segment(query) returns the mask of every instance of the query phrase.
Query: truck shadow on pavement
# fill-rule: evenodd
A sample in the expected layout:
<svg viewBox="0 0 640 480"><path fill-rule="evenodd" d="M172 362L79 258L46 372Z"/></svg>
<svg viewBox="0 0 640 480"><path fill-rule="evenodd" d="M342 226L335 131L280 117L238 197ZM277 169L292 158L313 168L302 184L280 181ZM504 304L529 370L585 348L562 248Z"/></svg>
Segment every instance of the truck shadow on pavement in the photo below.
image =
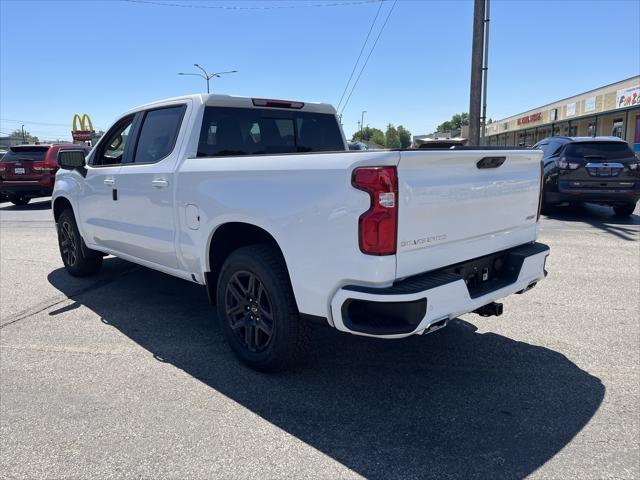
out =
<svg viewBox="0 0 640 480"><path fill-rule="evenodd" d="M369 478L521 478L535 471L563 448L589 422L603 400L605 389L601 381L578 367L560 353L491 333L478 334L474 325L459 319L433 335L390 341L353 337L327 328L317 327L314 348L307 364L281 375L256 374L238 363L226 346L203 288L114 258L107 258L100 276L80 282L59 268L48 275L50 283L73 300L97 313L105 324L114 327L154 355L156 359L176 367L359 474ZM126 434L115 430L108 435ZM60 314L65 308L49 313Z"/></svg>

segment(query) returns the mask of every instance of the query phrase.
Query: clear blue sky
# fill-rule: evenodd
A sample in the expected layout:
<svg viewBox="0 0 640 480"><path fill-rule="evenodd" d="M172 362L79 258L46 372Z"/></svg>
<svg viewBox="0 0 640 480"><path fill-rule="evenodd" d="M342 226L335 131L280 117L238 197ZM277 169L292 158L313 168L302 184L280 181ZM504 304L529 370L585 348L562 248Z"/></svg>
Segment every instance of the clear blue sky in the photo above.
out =
<svg viewBox="0 0 640 480"><path fill-rule="evenodd" d="M0 1L0 131L4 133L25 124L25 128L41 137L68 138L73 113L88 113L98 128L107 128L120 113L136 105L163 98L204 91L204 81L196 77L179 77L177 71L192 71L195 61L213 70L240 70L214 82L214 91L221 93L337 103L379 4L373 2L348 6L260 10L229 10L210 8L185 8L118 1ZM640 73L640 1L492 1L488 117L500 118ZM406 125L414 134L427 133L454 113L468 110L472 9L472 1L399 1L384 31L344 115L344 127L348 136L356 129L361 110L367 110L364 123L382 128L389 122ZM258 7L345 2L340 0L210 2L194 0L155 0L159 3L204 6ZM379 26L393 1L385 1L378 22Z"/></svg>

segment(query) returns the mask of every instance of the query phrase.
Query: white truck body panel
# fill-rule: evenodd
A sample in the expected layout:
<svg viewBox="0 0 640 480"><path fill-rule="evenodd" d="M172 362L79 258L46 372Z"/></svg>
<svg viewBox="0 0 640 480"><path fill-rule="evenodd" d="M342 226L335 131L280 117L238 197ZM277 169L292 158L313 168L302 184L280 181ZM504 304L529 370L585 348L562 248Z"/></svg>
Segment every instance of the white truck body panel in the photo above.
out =
<svg viewBox="0 0 640 480"><path fill-rule="evenodd" d="M90 165L97 146L89 155L85 172L60 169L52 201L64 198L70 202L77 217L79 229L87 246L203 285L211 266L211 239L218 228L232 221L257 226L271 235L283 253L299 312L324 318L341 330L350 331L340 319L340 301L349 295L342 289L349 284L385 288L400 279L519 245L536 241L541 152L531 151L368 151L207 157L197 156L200 131L206 106L254 107L250 99L216 95L195 95L158 102L133 109L127 114L174 105L187 106L172 153L156 163L107 167ZM398 254L375 256L361 253L358 241L358 219L370 206L370 195L351 186L352 171L361 166L396 166L399 186L398 211ZM515 284L471 300L462 281L441 287L442 297L429 302L428 312L414 334L439 317L468 312L492 300L523 289L544 277L544 258L528 258ZM502 167L481 170L476 167L477 160L494 154L508 157ZM335 114L335 110L327 104L305 104L303 111ZM112 200L112 188L117 188L117 201ZM113 185L105 185L105 179L113 179ZM395 338L403 335L379 335Z"/></svg>
<svg viewBox="0 0 640 480"><path fill-rule="evenodd" d="M461 252L473 252L470 257L477 257L535 240L537 236L537 215L539 196L541 155L539 151L495 150L481 150L441 151L418 150L402 152L398 168L399 186L399 216L397 277L405 277L458 262ZM481 157L503 156L507 158L499 168L478 169L476 164Z"/></svg>

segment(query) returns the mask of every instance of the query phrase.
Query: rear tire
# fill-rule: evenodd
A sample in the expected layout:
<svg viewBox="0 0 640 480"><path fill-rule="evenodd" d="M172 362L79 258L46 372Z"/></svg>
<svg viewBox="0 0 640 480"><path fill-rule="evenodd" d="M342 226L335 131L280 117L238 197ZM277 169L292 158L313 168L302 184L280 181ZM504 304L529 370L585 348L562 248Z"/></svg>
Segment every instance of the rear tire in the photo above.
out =
<svg viewBox="0 0 640 480"><path fill-rule="evenodd" d="M631 204L623 205L613 207L615 214L619 216L622 216L626 217L632 215L636 207L635 203Z"/></svg>
<svg viewBox="0 0 640 480"><path fill-rule="evenodd" d="M276 248L268 245L253 245L240 248L230 254L223 265L219 276L216 296L218 316L221 328L232 350L242 362L251 368L260 371L281 371L298 362L304 355L311 341L311 325L300 317L296 304L286 267L281 255Z"/></svg>
<svg viewBox="0 0 640 480"><path fill-rule="evenodd" d="M103 257L101 253L87 248L78 230L74 215L72 210L68 209L62 212L59 217L57 223L58 237L60 252L65 268L72 276L81 277L88 276L96 273L101 269Z"/></svg>
<svg viewBox="0 0 640 480"><path fill-rule="evenodd" d="M9 196L9 201L15 205L18 206L23 206L27 205L30 201L31 200L29 197L21 196L22 195L17 196L11 195L13 196Z"/></svg>

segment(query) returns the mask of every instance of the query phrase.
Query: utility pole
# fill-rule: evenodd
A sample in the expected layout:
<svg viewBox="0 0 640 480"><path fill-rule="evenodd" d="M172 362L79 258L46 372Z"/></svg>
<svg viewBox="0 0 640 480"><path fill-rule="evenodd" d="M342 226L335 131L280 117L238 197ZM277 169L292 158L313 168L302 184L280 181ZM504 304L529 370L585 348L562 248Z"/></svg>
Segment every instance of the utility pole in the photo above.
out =
<svg viewBox="0 0 640 480"><path fill-rule="evenodd" d="M486 0L485 16L484 23L485 34L484 39L484 48L483 71L483 84L482 107L482 112L481 123L482 127L481 132L481 143L485 145L485 139L487 119L486 115L487 103L487 89L488 67L489 42L490 12L490 0Z"/></svg>
<svg viewBox="0 0 640 480"><path fill-rule="evenodd" d="M469 135L468 144L472 146L477 146L480 142L480 127L481 105L482 82L483 51L485 8L485 0L474 0L474 12L473 23L472 46L471 77L470 86L469 125Z"/></svg>
<svg viewBox="0 0 640 480"><path fill-rule="evenodd" d="M362 135L361 121L359 121L357 122L358 126L358 130L360 134L361 135ZM362 139L361 137L359 138Z"/></svg>
<svg viewBox="0 0 640 480"><path fill-rule="evenodd" d="M364 121L363 123L364 118L364 114L368 112L364 111L362 111L361 115L360 128L360 136L361 140L364 140L363 132L364 126Z"/></svg>
<svg viewBox="0 0 640 480"><path fill-rule="evenodd" d="M21 127L22 135L22 140L23 144L26 143L24 127L24 123Z"/></svg>

